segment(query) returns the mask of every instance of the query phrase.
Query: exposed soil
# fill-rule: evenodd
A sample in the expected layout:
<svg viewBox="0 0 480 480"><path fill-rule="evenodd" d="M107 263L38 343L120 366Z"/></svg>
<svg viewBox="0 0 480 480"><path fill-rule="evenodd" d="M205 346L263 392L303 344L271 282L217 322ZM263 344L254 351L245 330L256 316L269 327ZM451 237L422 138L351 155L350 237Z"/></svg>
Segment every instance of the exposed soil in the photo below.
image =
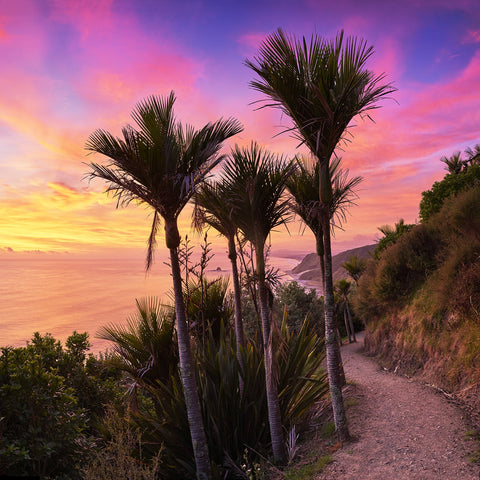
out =
<svg viewBox="0 0 480 480"><path fill-rule="evenodd" d="M350 432L354 440L332 454L333 461L316 480L354 480L480 480L480 468L478 464L473 464L470 458L478 451L479 442L468 435L471 428L464 412L457 406L453 404L441 393L416 381L385 371L376 364L374 360L363 355L363 336L359 336L359 342L342 347L342 357L347 379L355 384L349 389L347 404L351 405L347 411Z"/></svg>

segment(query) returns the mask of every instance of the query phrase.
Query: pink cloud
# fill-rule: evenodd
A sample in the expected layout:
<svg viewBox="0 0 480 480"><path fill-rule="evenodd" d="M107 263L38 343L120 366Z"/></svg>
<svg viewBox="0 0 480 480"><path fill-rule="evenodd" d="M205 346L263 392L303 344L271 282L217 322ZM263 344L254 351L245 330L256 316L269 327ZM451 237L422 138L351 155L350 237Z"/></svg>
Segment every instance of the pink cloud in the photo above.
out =
<svg viewBox="0 0 480 480"><path fill-rule="evenodd" d="M192 58L170 39L166 31L163 37L153 36L138 23L134 12L117 11L111 9L111 2L105 1L100 6L106 13L107 25L104 29L102 15L91 15L86 7L77 15L76 8L77 2L72 2L74 10L60 8L55 17L70 22L75 29L82 32L82 36L75 49L74 54L75 69L66 73L71 89L96 117L106 119L109 125L113 125L121 120L122 125L129 119L129 113L136 102L142 97L152 94L168 94L173 88L179 96L196 97L195 83L204 72L203 60ZM100 22L99 26L93 23Z"/></svg>
<svg viewBox="0 0 480 480"><path fill-rule="evenodd" d="M480 134L480 94L478 90L478 80L480 76L480 51L460 75L450 81L435 85L398 85L402 92L400 106L392 102L372 114L376 123L357 121L357 127L352 129L353 141L346 148L344 157L348 167L361 163L364 168L374 168L379 162L388 167L392 162L418 161L420 170L422 160L432 155L450 153L444 151L445 146L458 145L478 141Z"/></svg>
<svg viewBox="0 0 480 480"><path fill-rule="evenodd" d="M346 18L343 23L342 27L347 35L357 35L364 38L364 32L369 30L372 24L373 19L369 18L368 16L362 15L353 15Z"/></svg>
<svg viewBox="0 0 480 480"><path fill-rule="evenodd" d="M268 33L254 32L249 32L240 36L237 41L240 46L240 50L242 55L246 57L250 57L256 54L261 44L265 39Z"/></svg>
<svg viewBox="0 0 480 480"><path fill-rule="evenodd" d="M386 75L385 81L390 82L394 82L404 74L404 50L397 39L392 36L385 36L380 44L375 46L374 53L370 61L372 65L371 70L377 75L382 74Z"/></svg>
<svg viewBox="0 0 480 480"><path fill-rule="evenodd" d="M78 173L84 170L82 163L85 159L84 144L89 133L99 127L118 132L121 126L130 120L130 112L138 99L152 93L166 94L173 88L182 96L195 96L195 81L202 72L202 63L187 56L170 41L154 40L145 33L132 16L112 11L112 1L89 1L85 2L53 0L50 4L51 12L47 21L44 12L39 10L38 3L25 0L7 3L0 24L0 55L9 68L4 70L0 79L0 88L9 94L0 98L0 120L28 141L34 141L45 154L36 153L37 158L49 159L50 167L62 170L74 168ZM44 27L60 23L70 23L74 29L69 32L68 40L72 43L61 44L62 40L50 35L57 30ZM55 68L51 68L52 48L62 48L69 53L61 62L54 62Z"/></svg>
<svg viewBox="0 0 480 480"><path fill-rule="evenodd" d="M103 32L112 26L112 14L113 0L84 0L80 2L77 0L49 0L51 11L51 18L56 21L70 23L75 26L81 34L82 40L100 28Z"/></svg>
<svg viewBox="0 0 480 480"><path fill-rule="evenodd" d="M479 43L480 41L480 30L469 30L467 33L466 37L465 42L472 42Z"/></svg>
<svg viewBox="0 0 480 480"><path fill-rule="evenodd" d="M3 42L7 40L10 36L5 30L3 25L5 21L4 17L2 16L0 16L0 42Z"/></svg>

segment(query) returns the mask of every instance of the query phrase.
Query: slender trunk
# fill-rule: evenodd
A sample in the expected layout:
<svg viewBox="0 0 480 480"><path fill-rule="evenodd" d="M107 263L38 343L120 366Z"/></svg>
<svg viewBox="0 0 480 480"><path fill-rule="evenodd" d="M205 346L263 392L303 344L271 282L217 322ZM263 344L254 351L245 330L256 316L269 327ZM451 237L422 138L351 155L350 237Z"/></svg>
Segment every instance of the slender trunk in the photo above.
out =
<svg viewBox="0 0 480 480"><path fill-rule="evenodd" d="M320 267L322 275L322 292L325 299L325 257L326 256L323 255L319 256L320 266Z"/></svg>
<svg viewBox="0 0 480 480"><path fill-rule="evenodd" d="M319 258L322 286L322 293L324 297L325 295L325 274L324 255L323 234L321 231L316 233L316 251Z"/></svg>
<svg viewBox="0 0 480 480"><path fill-rule="evenodd" d="M356 343L356 339L355 332L353 324L353 322L349 307L349 303L347 299L346 302L346 309L349 323L351 332L352 332L352 338L354 343Z"/></svg>
<svg viewBox="0 0 480 480"><path fill-rule="evenodd" d="M344 311L344 322L349 343L352 343L352 339L351 335L350 328L347 316L347 311L345 306Z"/></svg>
<svg viewBox="0 0 480 480"><path fill-rule="evenodd" d="M317 253L319 257L321 276L322 285L324 300L324 307L325 305L325 287L326 283L325 266L325 254L323 244L323 237L321 242L322 248L322 254L318 253L319 252L318 248L319 242L317 238ZM340 383L342 387L346 384L345 374L341 357L340 349L338 347L338 363L340 371ZM336 316L334 310L334 319L336 336L339 347L342 345L342 341L340 333L336 324Z"/></svg>
<svg viewBox="0 0 480 480"><path fill-rule="evenodd" d="M207 442L203 422L197 384L195 374L195 365L191 349L190 341L186 319L185 307L183 299L180 268L179 264L177 248L170 248L170 255L174 290L176 319L176 324L178 341L180 368L189 425L198 479L207 480L211 480L211 472Z"/></svg>
<svg viewBox="0 0 480 480"><path fill-rule="evenodd" d="M340 371L341 360L340 355L340 350L336 336L336 328L334 314L334 304L333 281L330 228L329 219L325 217L323 225L325 256L325 336L327 363L327 368L334 420L336 431L339 441L344 442L349 440L350 436L348 429L343 399Z"/></svg>
<svg viewBox="0 0 480 480"><path fill-rule="evenodd" d="M255 318L257 323L258 333L262 330L258 304L257 302L257 298L255 290L254 282L248 282L249 284L248 288L250 291L250 296L252 301L254 305L255 313L256 313ZM239 250L241 262L241 266L242 266L246 276L248 276L248 271L249 271L245 257L244 248L241 243L237 232L236 236L238 245L239 245ZM250 256L250 260L252 264L251 273L253 276L254 270L252 260Z"/></svg>
<svg viewBox="0 0 480 480"><path fill-rule="evenodd" d="M274 373L274 357L272 349L272 344L270 318L270 311L267 288L265 282L265 262L263 244L255 245L256 255L256 267L258 279L260 306L262 325L266 387L268 415L273 454L275 462L281 464L286 463L286 451L282 427L280 407L277 388L277 380Z"/></svg>
<svg viewBox="0 0 480 480"><path fill-rule="evenodd" d="M232 265L232 275L234 295L234 305L235 309L234 316L236 340L236 352L238 361L243 374L244 365L243 364L242 353L241 353L245 346L245 340L242 315L241 296L241 291L238 271L236 247L234 237L232 236L228 238L228 249L229 253L228 255ZM241 393L243 393L243 380L241 374L239 380Z"/></svg>

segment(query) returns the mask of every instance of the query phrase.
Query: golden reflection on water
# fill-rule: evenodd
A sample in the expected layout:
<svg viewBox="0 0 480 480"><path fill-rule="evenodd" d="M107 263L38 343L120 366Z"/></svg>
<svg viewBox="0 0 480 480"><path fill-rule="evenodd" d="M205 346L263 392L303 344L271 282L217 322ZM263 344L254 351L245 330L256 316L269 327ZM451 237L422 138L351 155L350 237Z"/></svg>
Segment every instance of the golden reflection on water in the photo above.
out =
<svg viewBox="0 0 480 480"><path fill-rule="evenodd" d="M95 334L99 327L106 324L123 322L128 315L135 311L135 299L153 295L161 297L166 303L170 303L169 293L172 287L166 255L157 255L157 260L150 273L146 276L143 261L137 258L102 258L92 259L63 255L35 255L23 256L15 254L0 255L0 266L2 273L0 277L0 346L23 346L37 330L42 334L49 333L62 342L74 331L89 333L93 354L108 348L108 342L95 338ZM223 256L215 255L210 264L206 275L213 277L229 274L229 260ZM295 260L272 257L272 263L285 271L297 264Z"/></svg>

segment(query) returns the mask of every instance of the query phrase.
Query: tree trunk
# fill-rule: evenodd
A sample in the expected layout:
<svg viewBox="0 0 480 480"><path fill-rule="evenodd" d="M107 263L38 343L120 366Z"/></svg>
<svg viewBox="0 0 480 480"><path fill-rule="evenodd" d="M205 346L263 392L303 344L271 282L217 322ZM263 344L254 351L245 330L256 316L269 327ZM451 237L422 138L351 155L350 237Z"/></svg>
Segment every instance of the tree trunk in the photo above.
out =
<svg viewBox="0 0 480 480"><path fill-rule="evenodd" d="M257 329L260 333L262 329L261 320L259 313L259 308L257 298L256 286L256 282L249 282L248 288L250 292L250 297L254 306L255 312L255 320L257 324ZM236 237L238 246L239 244L239 249L241 264L243 268L245 274L247 277L247 272L249 271L247 263L245 259L245 245L242 245L237 232ZM253 243L249 242L251 249L250 262L251 266L252 276L254 274L253 257L253 249L252 244ZM260 335L259 341L263 343L263 339Z"/></svg>
<svg viewBox="0 0 480 480"><path fill-rule="evenodd" d="M268 415L273 454L275 463L286 464L286 449L283 434L280 407L277 388L277 380L274 373L274 357L272 349L271 329L270 320L270 311L267 288L265 282L265 263L263 245L255 245L256 257L256 267L258 279L260 306L262 325L266 387Z"/></svg>
<svg viewBox="0 0 480 480"><path fill-rule="evenodd" d="M333 281L332 262L329 219L325 218L323 226L325 255L325 338L327 362L327 368L330 390L334 420L337 435L340 442L344 442L350 439L343 400L340 372L341 359L340 356L340 351L335 332L336 328L334 314L334 304Z"/></svg>
<svg viewBox="0 0 480 480"><path fill-rule="evenodd" d="M177 248L170 248L170 255L174 290L176 319L176 323L178 342L180 370L192 443L198 479L205 480L211 480L211 470L207 442L203 422L195 374L195 365L192 354L186 318L185 307L183 299L181 276Z"/></svg>
<svg viewBox="0 0 480 480"><path fill-rule="evenodd" d="M325 292L326 288L325 281L325 264L324 259L325 261L325 255L321 255L323 256L319 256L320 266L320 267L322 274L322 292L325 299Z"/></svg>
<svg viewBox="0 0 480 480"><path fill-rule="evenodd" d="M349 343L352 343L352 339L351 335L350 328L347 316L347 311L345 306L344 311L344 323L345 325Z"/></svg>
<svg viewBox="0 0 480 480"><path fill-rule="evenodd" d="M317 238L317 253L319 256L320 267L323 292L324 300L324 306L326 305L325 300L325 288L326 283L325 266L325 253L323 245L323 238L321 242L323 255L318 254L319 250L318 249L319 242ZM342 361L341 357L340 348L338 348L338 362L340 373L340 386L342 387L346 385L346 380ZM342 346L342 341L341 336L339 330L337 326L335 310L335 303L334 305L334 315L333 315L335 327L336 338L338 343L338 347ZM326 315L326 309L324 313Z"/></svg>
<svg viewBox="0 0 480 480"><path fill-rule="evenodd" d="M243 370L244 366L241 352L245 345L245 340L242 315L241 296L241 290L237 262L237 256L234 236L228 238L228 247L229 255L228 255L232 265L232 276L234 296L234 309L235 307L234 316L236 340L236 352L238 361L243 375ZM243 393L243 380L241 375L239 379L241 393Z"/></svg>
<svg viewBox="0 0 480 480"><path fill-rule="evenodd" d="M324 297L325 295L325 274L324 255L323 234L322 232L318 233L317 231L316 238L316 251L319 258L322 286L322 293Z"/></svg>
<svg viewBox="0 0 480 480"><path fill-rule="evenodd" d="M349 323L352 334L353 342L356 343L356 339L355 332L353 324L353 322L349 307L349 303L347 299L346 302L346 309Z"/></svg>

